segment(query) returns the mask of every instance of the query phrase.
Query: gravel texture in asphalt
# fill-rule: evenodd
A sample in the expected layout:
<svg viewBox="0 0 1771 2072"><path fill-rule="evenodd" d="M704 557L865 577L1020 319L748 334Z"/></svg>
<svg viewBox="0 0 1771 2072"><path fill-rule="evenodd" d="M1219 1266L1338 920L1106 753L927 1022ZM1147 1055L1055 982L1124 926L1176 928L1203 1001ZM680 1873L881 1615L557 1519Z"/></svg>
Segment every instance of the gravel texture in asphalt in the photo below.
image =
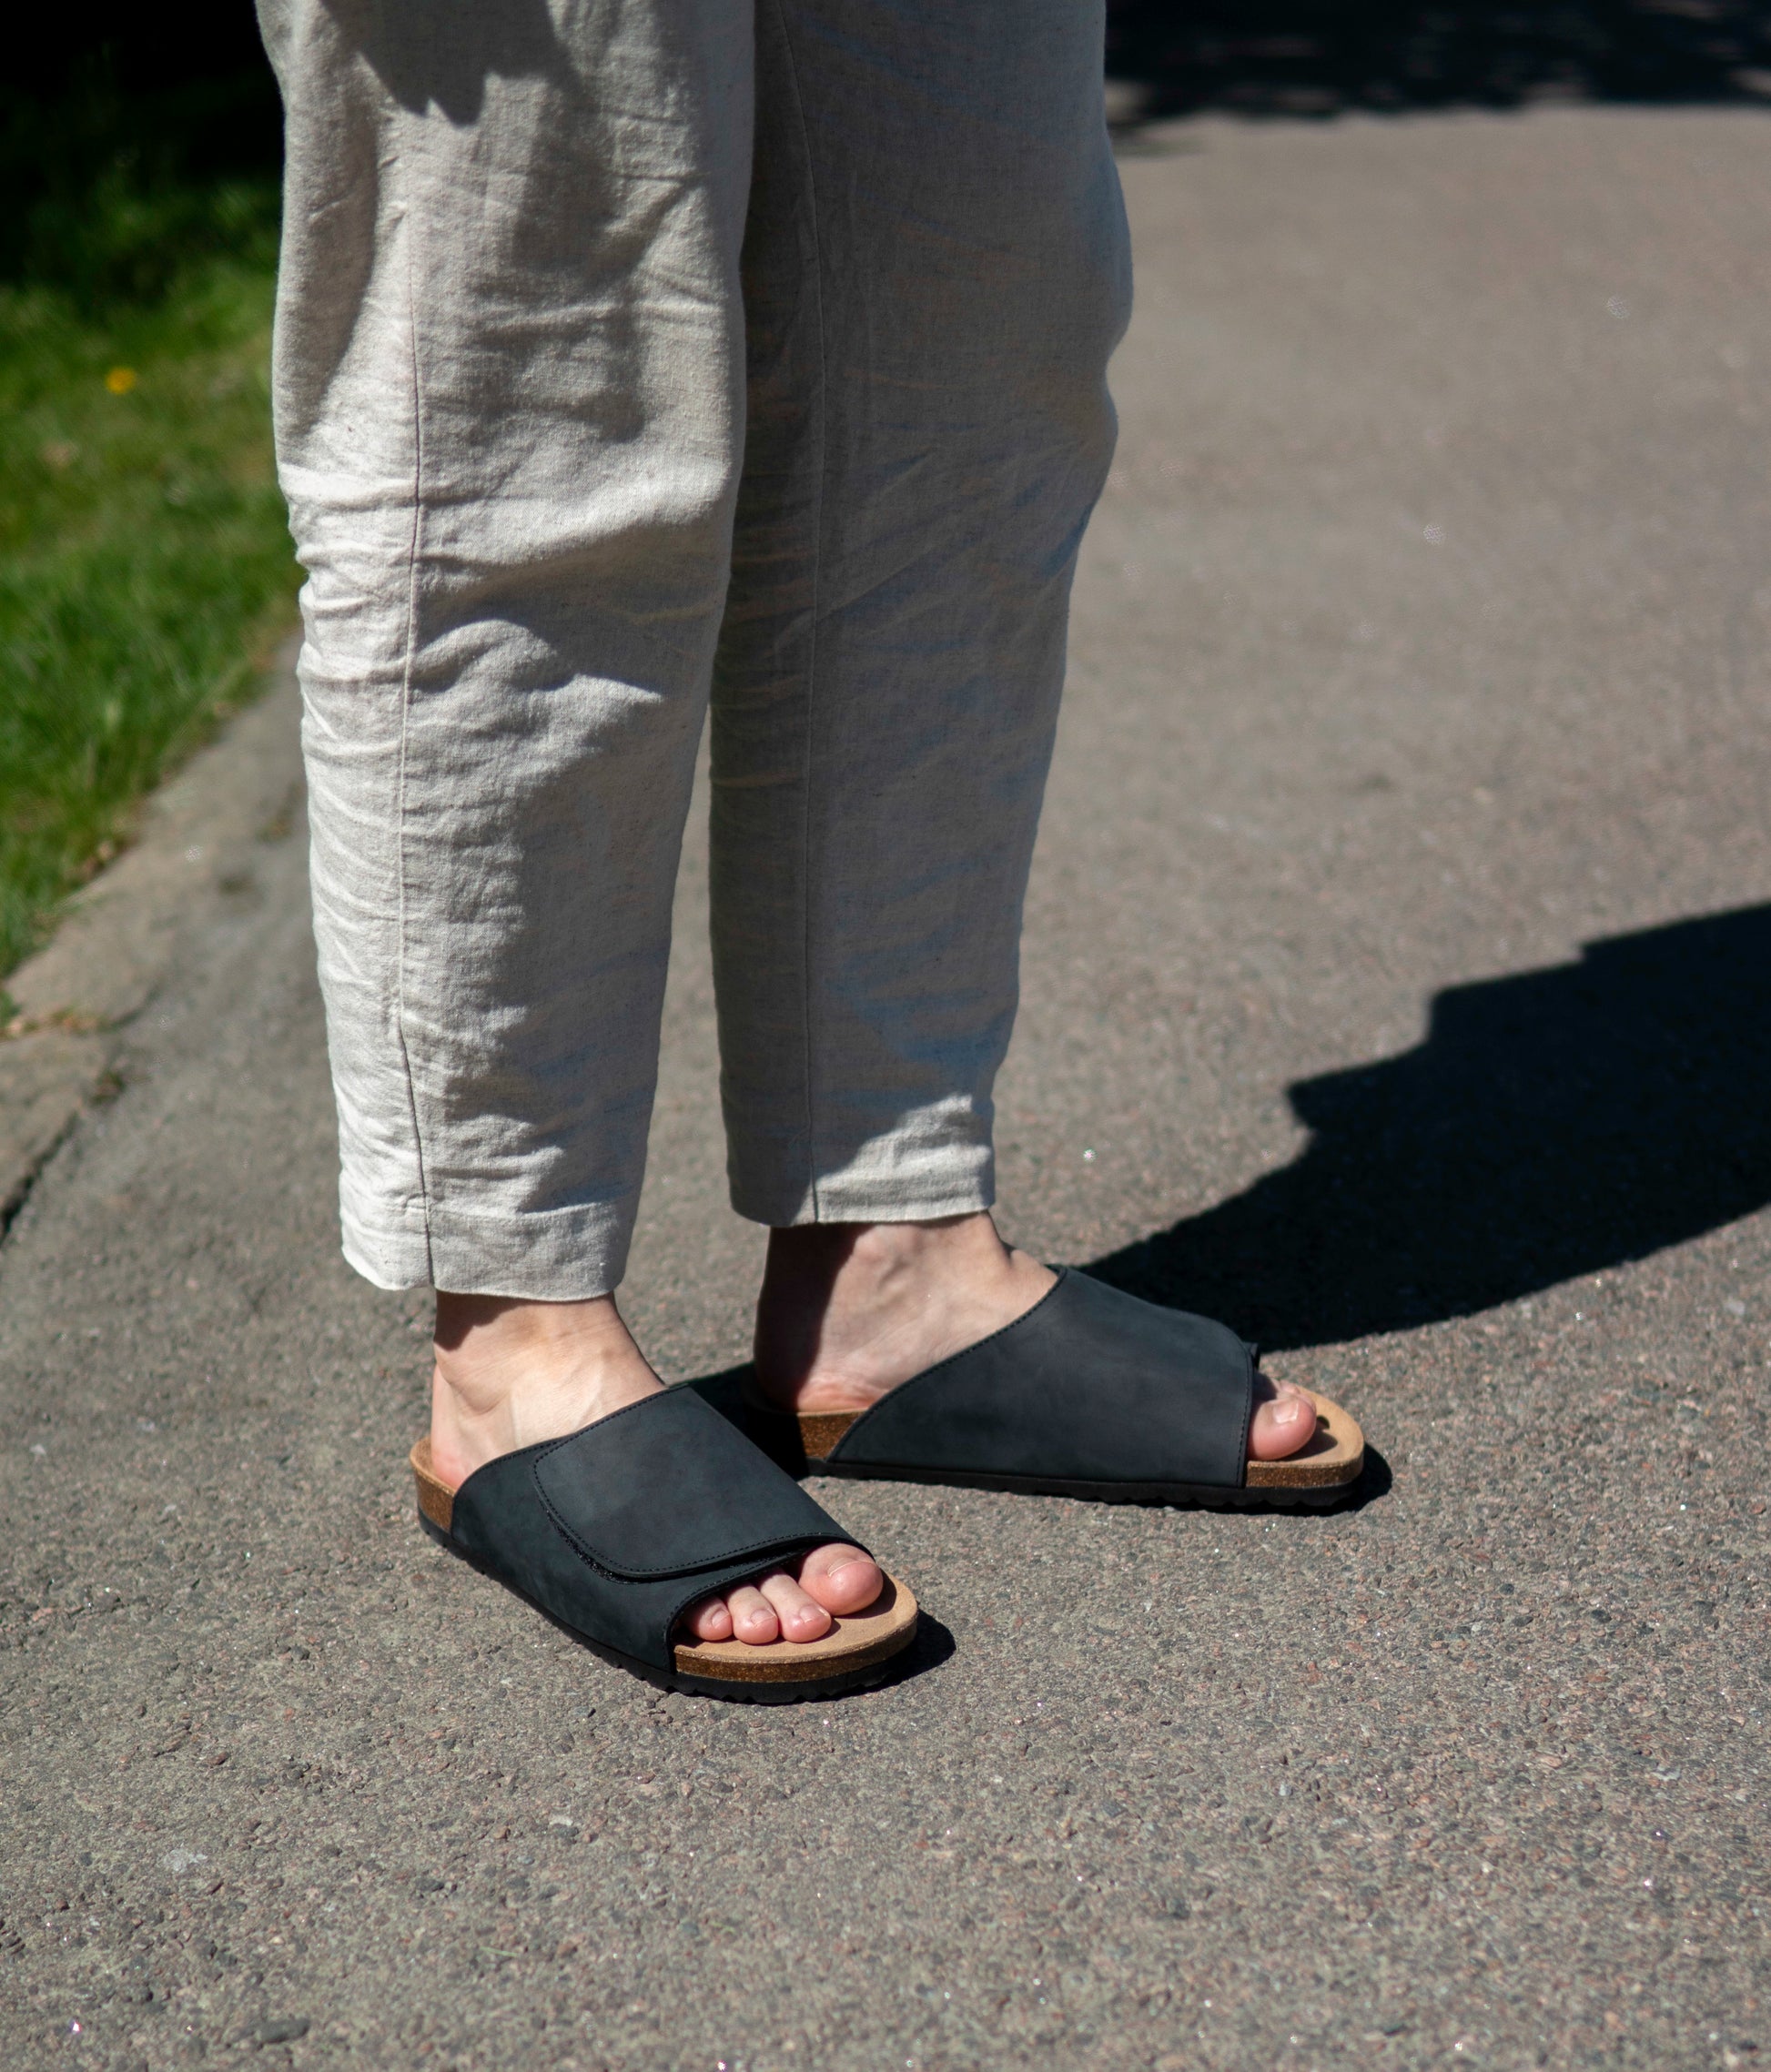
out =
<svg viewBox="0 0 1771 2072"><path fill-rule="evenodd" d="M1072 689L1028 913L1024 1020L1001 1089L1003 1225L1029 1248L1230 1321L1356 1410L1380 1454L1357 1504L1318 1517L1172 1512L875 1483L813 1487L915 1584L934 1618L906 1677L847 1702L770 1710L663 1697L599 1663L420 1535L402 1460L424 1412L426 1301L369 1289L338 1258L330 1116L298 833L265 841L127 1040L116 1098L90 1112L35 1183L0 1251L1 2058L7 2067L398 2066L626 2072L937 2072L937 2068L1769 2065L1765 1457L1771 1253L1771 750L1765 647L1771 624L1771 126L1756 114L1558 109L1530 115L1155 130L1125 162L1141 300L1117 371L1124 443L1078 585ZM651 1179L627 1308L667 1376L708 1377L742 1359L761 1238L724 1207L698 834L685 866Z"/></svg>

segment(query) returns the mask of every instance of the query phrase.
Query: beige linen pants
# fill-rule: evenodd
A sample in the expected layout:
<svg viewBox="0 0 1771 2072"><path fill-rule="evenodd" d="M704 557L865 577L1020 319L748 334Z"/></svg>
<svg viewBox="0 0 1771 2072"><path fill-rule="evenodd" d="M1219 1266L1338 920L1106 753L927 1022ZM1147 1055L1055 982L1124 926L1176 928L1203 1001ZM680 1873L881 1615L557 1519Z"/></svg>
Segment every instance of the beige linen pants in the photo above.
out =
<svg viewBox="0 0 1771 2072"><path fill-rule="evenodd" d="M317 934L341 1131L346 1256L375 1283L561 1299L603 1293L621 1280L643 1170L676 864L704 708L713 709L713 925L732 1200L763 1223L933 1218L992 1202L992 1087L1016 1011L1019 915L1058 709L1071 569L1113 442L1104 370L1128 304L1124 220L1101 116L1101 0L259 0L288 112L288 175L274 371L279 468L307 578L302 663Z"/></svg>

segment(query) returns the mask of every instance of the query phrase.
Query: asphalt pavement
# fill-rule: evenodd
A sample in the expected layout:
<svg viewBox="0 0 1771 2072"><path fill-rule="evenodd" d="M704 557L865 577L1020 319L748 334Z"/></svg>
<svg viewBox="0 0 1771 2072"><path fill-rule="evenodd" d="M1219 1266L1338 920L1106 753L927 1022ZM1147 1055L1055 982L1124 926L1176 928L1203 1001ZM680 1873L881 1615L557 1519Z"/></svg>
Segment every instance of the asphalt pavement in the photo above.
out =
<svg viewBox="0 0 1771 2072"><path fill-rule="evenodd" d="M1028 1248L1230 1321L1360 1415L1379 1455L1355 1505L1311 1517L1178 1512L879 1484L812 1486L914 1583L934 1618L905 1677L845 1702L769 1710L661 1696L594 1659L420 1535L403 1457L422 1420L426 1306L355 1280L337 1254L332 1133L298 826L267 824L127 1034L116 1078L34 1182L0 1251L0 2060L9 2067L463 2067L510 2072L935 2072L953 2068L1769 2066L1765 1423L1771 1326L1771 123L1756 113L1564 108L1501 115L1154 128L1126 147L1140 301L1116 372L1123 447L1078 581L1071 692L1027 915L1025 1012L1000 1091L1003 1226ZM685 863L652 1170L626 1307L669 1378L716 1376L742 1359L761 1239L724 1207L698 832Z"/></svg>

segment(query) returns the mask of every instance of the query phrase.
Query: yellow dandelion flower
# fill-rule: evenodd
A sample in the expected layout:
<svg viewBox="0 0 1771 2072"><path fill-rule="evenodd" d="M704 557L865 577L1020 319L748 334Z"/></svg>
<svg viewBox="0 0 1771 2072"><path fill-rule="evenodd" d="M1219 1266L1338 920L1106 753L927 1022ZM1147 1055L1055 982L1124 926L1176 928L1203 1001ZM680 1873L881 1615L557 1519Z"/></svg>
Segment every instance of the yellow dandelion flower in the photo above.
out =
<svg viewBox="0 0 1771 2072"><path fill-rule="evenodd" d="M116 366L109 370L105 379L105 385L111 394L119 396L126 395L137 386L138 377L135 369L126 366Z"/></svg>

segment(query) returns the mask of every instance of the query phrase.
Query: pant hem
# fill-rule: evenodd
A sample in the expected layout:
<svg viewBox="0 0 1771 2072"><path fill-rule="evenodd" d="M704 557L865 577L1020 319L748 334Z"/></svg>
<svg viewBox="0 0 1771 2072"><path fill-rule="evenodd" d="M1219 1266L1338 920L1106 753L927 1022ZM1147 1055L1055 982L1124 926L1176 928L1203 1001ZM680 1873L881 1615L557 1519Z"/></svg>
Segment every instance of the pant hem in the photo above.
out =
<svg viewBox="0 0 1771 2072"><path fill-rule="evenodd" d="M343 1251L349 1264L374 1285L390 1290L420 1287L531 1300L582 1300L613 1292L624 1276L637 1202L637 1195L615 1201L516 1217L482 1218L431 1205L428 1220L415 1208L412 1221L360 1216L347 1208L342 1215Z"/></svg>
<svg viewBox="0 0 1771 2072"><path fill-rule="evenodd" d="M855 1222L921 1222L989 1210L996 1201L994 1161L986 1151L971 1171L937 1179L926 1177L841 1174L820 1178L809 1187L792 1188L780 1185L754 1184L733 1175L729 1188L734 1211L749 1220L774 1228Z"/></svg>

